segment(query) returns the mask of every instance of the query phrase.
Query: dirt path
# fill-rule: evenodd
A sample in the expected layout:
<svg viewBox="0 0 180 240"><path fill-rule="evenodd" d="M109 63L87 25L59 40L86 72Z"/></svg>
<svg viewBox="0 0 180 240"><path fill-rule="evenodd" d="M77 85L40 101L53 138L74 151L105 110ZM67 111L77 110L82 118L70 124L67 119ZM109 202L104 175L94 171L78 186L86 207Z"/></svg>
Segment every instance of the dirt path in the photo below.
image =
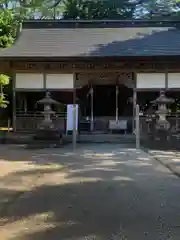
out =
<svg viewBox="0 0 180 240"><path fill-rule="evenodd" d="M120 145L104 144L98 144L94 145L81 145L74 155L68 148L62 149L46 150L37 152L29 157L27 164L34 167L31 169L22 168L6 174L6 179L9 177L9 185L7 180L5 181L7 186L17 186L21 185L21 181L27 183L29 179L34 179L35 185L29 189L30 184L25 184L23 189L24 193L2 213L2 218L7 220L1 228L0 235L2 240L47 240L51 239L78 240L118 240L142 240L146 239L151 240L179 240L180 232L180 188L179 179L168 170L154 160L147 153L133 149L124 148ZM33 177L38 175L37 179Z"/></svg>

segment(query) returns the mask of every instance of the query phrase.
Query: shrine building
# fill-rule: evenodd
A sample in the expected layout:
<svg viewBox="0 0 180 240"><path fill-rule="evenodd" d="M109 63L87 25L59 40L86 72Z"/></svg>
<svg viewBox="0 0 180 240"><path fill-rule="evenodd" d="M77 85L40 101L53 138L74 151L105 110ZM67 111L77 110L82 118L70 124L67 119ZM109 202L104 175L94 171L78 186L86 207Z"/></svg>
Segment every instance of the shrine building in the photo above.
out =
<svg viewBox="0 0 180 240"><path fill-rule="evenodd" d="M165 90L169 95L178 96L180 89L180 21L165 21L136 20L132 21L106 20L33 20L29 21L25 21L19 29L16 40L12 47L0 50L0 72L8 75L12 78L13 90L13 97L12 101L13 111L13 127L15 131L29 131L37 127L38 121L38 109L35 102L44 97L46 91L51 92L52 98L60 102L65 106L68 104L78 104L80 109L79 120L83 122L85 119L90 122L91 131L107 132L120 121L126 120L130 133L132 130L136 103L140 104L141 111L147 107L150 102L156 98L161 90ZM65 129L66 107L61 107L57 112L57 120L60 126Z"/></svg>

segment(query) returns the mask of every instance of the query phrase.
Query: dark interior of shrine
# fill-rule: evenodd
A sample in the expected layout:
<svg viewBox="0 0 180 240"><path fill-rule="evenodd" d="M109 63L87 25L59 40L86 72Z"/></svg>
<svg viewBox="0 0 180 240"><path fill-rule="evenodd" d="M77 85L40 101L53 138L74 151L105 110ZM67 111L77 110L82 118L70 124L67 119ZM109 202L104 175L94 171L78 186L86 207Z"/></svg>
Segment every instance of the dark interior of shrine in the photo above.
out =
<svg viewBox="0 0 180 240"><path fill-rule="evenodd" d="M113 85L97 85L93 87L94 91L93 98L94 102L93 107L94 116L100 117L101 116L111 116L115 117L116 113L116 87ZM38 111L42 111L42 107L38 106L36 102L41 99L45 96L45 92L16 92L16 103L17 113L19 112L23 113L28 112L34 113ZM119 105L118 110L119 116L132 116L133 114L132 98L133 94L133 90L130 88L128 88L124 85L119 85L118 104ZM77 103L80 105L81 115L86 117L91 115L91 98L89 94L90 90L89 86L85 86L85 87L77 89L76 94ZM53 109L59 112L65 112L67 104L73 104L73 91L51 91L51 97L63 104L59 108ZM159 92L144 91L137 93L137 102L140 106L140 110L145 113L152 104L151 101L155 100L159 96ZM166 96L172 98L176 100L174 104L170 107L173 113L180 109L180 96L178 91L167 91ZM0 114L3 115L3 118L12 117L12 96L10 93L9 98L10 103L6 109L3 109L3 113Z"/></svg>
<svg viewBox="0 0 180 240"><path fill-rule="evenodd" d="M137 103L139 104L141 112L146 113L144 112L148 113L148 111L150 108L152 109L151 112L154 111L154 113L157 109L157 106L153 106L152 101L159 97L160 93L160 91L152 91L154 92L148 91L144 91L142 92L138 92L137 95ZM168 106L171 111L171 113L174 113L180 110L180 95L179 91L174 91L168 90L170 91L166 91L166 95L169 99L170 98L174 99L174 103L169 106Z"/></svg>
<svg viewBox="0 0 180 240"><path fill-rule="evenodd" d="M115 116L116 114L116 86L112 85L97 85L93 86L93 110L94 116L100 117L101 116ZM132 114L132 105L129 100L129 98L132 97L132 93L133 95L132 89L128 88L123 85L119 85L118 104L118 110L119 116L131 116ZM86 87L83 88L85 89L79 89L81 90L77 91L77 96L79 103L81 107L81 112L83 116L90 116L91 114L91 97L89 93L90 89Z"/></svg>
<svg viewBox="0 0 180 240"><path fill-rule="evenodd" d="M112 85L97 85L93 87L93 110L94 116L116 116L116 86ZM38 106L36 102L44 97L44 92L25 92L23 93L17 93L17 111L21 112L25 111L25 107L28 112L38 111L42 111L42 107ZM132 116L132 103L128 100L132 97L133 93L132 89L128 88L124 85L119 85L118 104L118 110L119 116ZM76 102L80 107L82 116L91 116L91 100L90 87L86 86L76 90ZM51 97L61 103L65 105L73 103L73 91L51 91ZM60 109L63 111L63 108ZM64 109L65 112L65 106Z"/></svg>

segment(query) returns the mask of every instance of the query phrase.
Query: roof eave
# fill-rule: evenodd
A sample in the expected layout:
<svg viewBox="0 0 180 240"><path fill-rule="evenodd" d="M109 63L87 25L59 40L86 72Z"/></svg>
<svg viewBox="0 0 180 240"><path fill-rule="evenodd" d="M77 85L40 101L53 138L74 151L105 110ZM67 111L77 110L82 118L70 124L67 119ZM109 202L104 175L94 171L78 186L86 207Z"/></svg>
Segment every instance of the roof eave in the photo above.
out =
<svg viewBox="0 0 180 240"><path fill-rule="evenodd" d="M47 56L29 56L25 57L15 56L0 56L0 61L78 61L87 60L85 61L91 60L96 61L105 59L108 60L114 59L118 60L139 59L147 59L162 60L163 57L163 60L174 59L180 59L180 55L149 55L143 56L143 55L141 56L69 56L71 57L63 56L60 57L56 56L57 57L51 56L53 57Z"/></svg>

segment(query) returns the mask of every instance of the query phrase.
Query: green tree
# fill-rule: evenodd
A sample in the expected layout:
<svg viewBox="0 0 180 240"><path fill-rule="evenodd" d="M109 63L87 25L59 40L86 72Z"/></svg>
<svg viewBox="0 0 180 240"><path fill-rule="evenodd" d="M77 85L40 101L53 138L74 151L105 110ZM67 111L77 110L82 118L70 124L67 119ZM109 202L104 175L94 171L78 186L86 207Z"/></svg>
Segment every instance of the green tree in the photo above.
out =
<svg viewBox="0 0 180 240"><path fill-rule="evenodd" d="M149 19L171 19L176 15L179 10L179 8L177 0L142 0L140 6L139 4L139 9L141 9L141 12L139 17Z"/></svg>
<svg viewBox="0 0 180 240"><path fill-rule="evenodd" d="M15 36L16 32L17 22L14 17L12 11L7 9L0 9L0 48L3 48L10 47L13 43ZM6 97L3 91L4 87L9 84L9 77L3 74L0 74L0 107L3 108L7 107L8 102L6 99Z"/></svg>
<svg viewBox="0 0 180 240"><path fill-rule="evenodd" d="M117 0L113 0L109 1L105 0L66 0L63 2L64 6L63 18L66 19L132 19L134 14L135 9L138 2L138 1L133 0L135 1L123 0L121 1Z"/></svg>
<svg viewBox="0 0 180 240"><path fill-rule="evenodd" d="M1 0L0 7L2 9L11 9L14 14L20 19L24 20L25 19L55 19L62 15L62 0Z"/></svg>
<svg viewBox="0 0 180 240"><path fill-rule="evenodd" d="M0 9L0 48L5 48L11 46L14 40L14 39L16 32L16 22L14 18L11 10L6 10Z"/></svg>
<svg viewBox="0 0 180 240"><path fill-rule="evenodd" d="M0 75L0 108L6 108L9 102L7 99L6 93L5 95L3 89L6 85L10 84L9 83L9 77L7 75L1 74Z"/></svg>

